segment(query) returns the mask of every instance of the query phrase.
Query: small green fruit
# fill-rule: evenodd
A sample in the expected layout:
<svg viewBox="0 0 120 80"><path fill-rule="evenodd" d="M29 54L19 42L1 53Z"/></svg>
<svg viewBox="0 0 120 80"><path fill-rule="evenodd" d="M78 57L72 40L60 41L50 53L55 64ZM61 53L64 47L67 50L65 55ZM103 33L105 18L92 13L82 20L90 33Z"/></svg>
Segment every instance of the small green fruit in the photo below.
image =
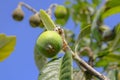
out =
<svg viewBox="0 0 120 80"><path fill-rule="evenodd" d="M37 42L36 44L38 49L40 52L40 53L49 58L56 56L58 53L62 48L63 42L61 37L57 32L53 31L46 31L44 32L38 37Z"/></svg>
<svg viewBox="0 0 120 80"><path fill-rule="evenodd" d="M58 5L55 10L54 14L56 18L60 19L65 17L66 15L67 17L67 10L64 6L60 5Z"/></svg>
<svg viewBox="0 0 120 80"><path fill-rule="evenodd" d="M12 16L14 20L18 21L22 21L24 17L24 13L21 8L22 7L17 7L13 12Z"/></svg>
<svg viewBox="0 0 120 80"><path fill-rule="evenodd" d="M45 26L43 24L38 13L37 13L33 15L32 15L29 20L30 25L34 28L40 26L41 28Z"/></svg>

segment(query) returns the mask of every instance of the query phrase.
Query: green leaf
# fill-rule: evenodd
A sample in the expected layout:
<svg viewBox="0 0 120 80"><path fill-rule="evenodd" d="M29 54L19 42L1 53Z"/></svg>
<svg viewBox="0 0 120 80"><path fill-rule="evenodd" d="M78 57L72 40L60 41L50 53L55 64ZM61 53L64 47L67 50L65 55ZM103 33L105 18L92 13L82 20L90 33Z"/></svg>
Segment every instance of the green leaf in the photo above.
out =
<svg viewBox="0 0 120 80"><path fill-rule="evenodd" d="M60 73L59 80L72 80L72 71L73 73L72 68L72 55L69 51L68 49L65 53L65 54L62 60L61 68L60 69Z"/></svg>
<svg viewBox="0 0 120 80"><path fill-rule="evenodd" d="M117 63L115 64L120 64L120 55L111 53L107 55L102 58L97 62L96 62L95 66L98 67L102 66L103 67L107 66L108 64L112 64Z"/></svg>
<svg viewBox="0 0 120 80"><path fill-rule="evenodd" d="M47 62L47 58L42 55L37 48L37 46L35 46L34 51L34 57L36 65L39 70L40 71Z"/></svg>
<svg viewBox="0 0 120 80"><path fill-rule="evenodd" d="M46 29L49 30L54 30L55 26L56 27L54 23L50 17L44 10L40 10L40 17L42 21L45 26Z"/></svg>
<svg viewBox="0 0 120 80"><path fill-rule="evenodd" d="M117 7L114 7L110 9L109 9L102 14L102 20L103 20L108 17L114 14L120 13L120 6L115 6ZM118 2L119 2L119 1L118 0Z"/></svg>
<svg viewBox="0 0 120 80"><path fill-rule="evenodd" d="M73 74L73 80L86 80L85 75L83 71L79 70L80 71L74 71Z"/></svg>
<svg viewBox="0 0 120 80"><path fill-rule="evenodd" d="M68 52L70 51L67 51L63 58L55 59L54 59L49 62L42 68L41 73L38 79L39 80L72 80L72 55Z"/></svg>
<svg viewBox="0 0 120 80"><path fill-rule="evenodd" d="M10 55L13 51L16 44L16 37L14 36L7 36L4 34L0 34L0 61L1 61L5 60L9 55L10 57Z"/></svg>
<svg viewBox="0 0 120 80"><path fill-rule="evenodd" d="M109 63L107 62L110 62L106 59L100 59L99 61L95 63L95 67L104 67L108 65Z"/></svg>
<svg viewBox="0 0 120 80"><path fill-rule="evenodd" d="M107 77L112 80L118 80L117 77L118 71L114 69L115 70L110 70L108 73Z"/></svg>
<svg viewBox="0 0 120 80"><path fill-rule="evenodd" d="M62 59L62 58L58 59L55 59L49 62L45 65L41 71L40 76L39 74L38 80L59 80L60 68L61 63Z"/></svg>
<svg viewBox="0 0 120 80"><path fill-rule="evenodd" d="M56 18L55 23L61 25L59 26L64 26L66 24L66 20L64 19L57 19Z"/></svg>
<svg viewBox="0 0 120 80"><path fill-rule="evenodd" d="M98 6L101 2L101 0L92 0L93 4L96 6Z"/></svg>
<svg viewBox="0 0 120 80"><path fill-rule="evenodd" d="M120 31L120 24L118 24L115 28L115 32L116 34L115 39L112 41L110 50L112 51L120 47L120 35L119 37Z"/></svg>
<svg viewBox="0 0 120 80"><path fill-rule="evenodd" d="M89 34L90 34L91 26L89 25L85 27L84 27L79 34L77 39L75 43L75 51L77 51L77 48L80 46L78 46L81 41L83 38L84 37Z"/></svg>
<svg viewBox="0 0 120 80"><path fill-rule="evenodd" d="M99 29L95 28L92 33L94 39L98 42L100 42L102 40L102 36L98 30Z"/></svg>
<svg viewBox="0 0 120 80"><path fill-rule="evenodd" d="M111 8L111 7L115 7L120 5L120 1L116 0L110 0L106 3L106 7Z"/></svg>

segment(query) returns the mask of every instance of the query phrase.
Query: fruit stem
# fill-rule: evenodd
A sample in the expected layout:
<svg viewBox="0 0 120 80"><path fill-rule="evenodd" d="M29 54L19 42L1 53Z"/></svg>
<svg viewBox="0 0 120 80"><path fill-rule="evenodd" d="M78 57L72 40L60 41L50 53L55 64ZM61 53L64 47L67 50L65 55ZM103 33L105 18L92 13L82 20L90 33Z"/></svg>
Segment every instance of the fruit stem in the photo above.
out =
<svg viewBox="0 0 120 80"><path fill-rule="evenodd" d="M51 4L48 9L48 10L45 11L47 12L49 16L52 16L52 9L53 11L54 7L55 9L58 4Z"/></svg>
<svg viewBox="0 0 120 80"><path fill-rule="evenodd" d="M19 2L18 6L23 6L34 13L34 14L38 12L38 11L33 8L27 4L23 2Z"/></svg>

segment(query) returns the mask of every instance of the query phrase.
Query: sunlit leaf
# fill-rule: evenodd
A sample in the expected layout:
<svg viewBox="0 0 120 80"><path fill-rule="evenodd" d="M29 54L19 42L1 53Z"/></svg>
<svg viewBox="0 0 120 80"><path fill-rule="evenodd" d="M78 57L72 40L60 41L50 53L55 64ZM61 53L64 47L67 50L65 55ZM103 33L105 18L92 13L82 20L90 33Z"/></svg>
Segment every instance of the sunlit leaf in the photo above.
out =
<svg viewBox="0 0 120 80"><path fill-rule="evenodd" d="M50 17L44 10L40 10L40 17L42 21L45 26L46 29L48 30L52 30L56 27L54 23Z"/></svg>
<svg viewBox="0 0 120 80"><path fill-rule="evenodd" d="M35 45L34 52L34 57L36 65L39 70L40 71L47 62L47 58L40 53L36 46Z"/></svg>
<svg viewBox="0 0 120 80"><path fill-rule="evenodd" d="M10 57L10 55L13 51L16 44L16 37L14 36L7 36L4 34L0 34L0 61L1 61L5 60L9 55Z"/></svg>
<svg viewBox="0 0 120 80"><path fill-rule="evenodd" d="M116 49L120 47L120 35L119 37L120 31L120 25L119 23L116 27L115 25L115 31L116 35L114 40L112 41L110 51L111 49L111 51Z"/></svg>
<svg viewBox="0 0 120 80"><path fill-rule="evenodd" d="M115 6L117 7L114 7L110 9L109 9L102 14L102 20L114 14L120 13L120 6ZM118 0L118 2L119 2L119 1Z"/></svg>

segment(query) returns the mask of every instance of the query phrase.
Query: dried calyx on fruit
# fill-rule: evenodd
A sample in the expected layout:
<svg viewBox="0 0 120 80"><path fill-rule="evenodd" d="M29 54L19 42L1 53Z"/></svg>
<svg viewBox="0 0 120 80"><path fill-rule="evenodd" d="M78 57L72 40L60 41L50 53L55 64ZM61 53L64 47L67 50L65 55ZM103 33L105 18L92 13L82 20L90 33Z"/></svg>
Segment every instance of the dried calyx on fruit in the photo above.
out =
<svg viewBox="0 0 120 80"><path fill-rule="evenodd" d="M56 8L54 12L55 17L59 19L64 18L66 15L67 17L67 10L64 6L60 5L56 6Z"/></svg>
<svg viewBox="0 0 120 80"><path fill-rule="evenodd" d="M51 58L57 55L62 48L63 44L63 42L61 36L55 31L46 31L44 32L38 37L36 45L37 45L37 47L41 54L42 54L46 57Z"/></svg>
<svg viewBox="0 0 120 80"><path fill-rule="evenodd" d="M36 13L30 17L29 22L31 26L35 28L35 27L39 27L40 25L41 28L44 27L43 23L40 18L39 13Z"/></svg>
<svg viewBox="0 0 120 80"><path fill-rule="evenodd" d="M18 21L22 21L24 17L24 13L21 8L21 6L18 6L13 12L12 16L14 20Z"/></svg>

